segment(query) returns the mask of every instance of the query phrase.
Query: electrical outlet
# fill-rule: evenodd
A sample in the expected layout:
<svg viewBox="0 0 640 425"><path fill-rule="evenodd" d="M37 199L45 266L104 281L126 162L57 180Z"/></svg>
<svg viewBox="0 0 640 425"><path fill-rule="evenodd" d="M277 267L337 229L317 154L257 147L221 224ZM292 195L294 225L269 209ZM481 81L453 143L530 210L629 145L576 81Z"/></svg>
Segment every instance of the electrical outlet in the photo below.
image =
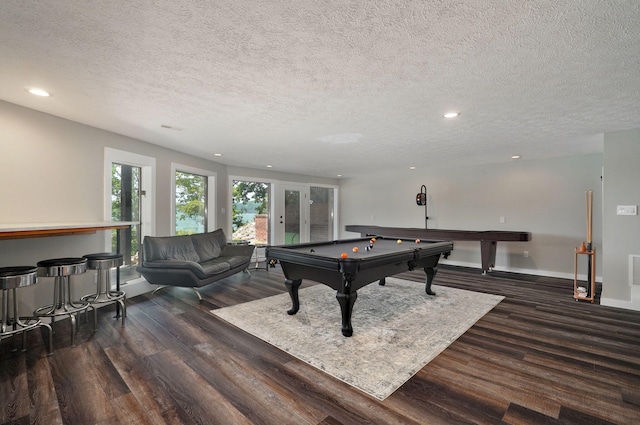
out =
<svg viewBox="0 0 640 425"><path fill-rule="evenodd" d="M529 256L529 251L524 251L523 256L524 258L528 258Z"/></svg>
<svg viewBox="0 0 640 425"><path fill-rule="evenodd" d="M506 223L506 217L504 216L500 216L499 218L499 222L502 223Z"/></svg>

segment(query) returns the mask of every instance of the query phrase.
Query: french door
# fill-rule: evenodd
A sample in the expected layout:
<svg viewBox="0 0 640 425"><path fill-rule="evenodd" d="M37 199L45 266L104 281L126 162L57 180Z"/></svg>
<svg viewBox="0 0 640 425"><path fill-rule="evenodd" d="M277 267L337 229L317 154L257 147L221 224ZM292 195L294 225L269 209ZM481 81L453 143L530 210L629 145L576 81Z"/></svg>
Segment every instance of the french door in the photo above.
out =
<svg viewBox="0 0 640 425"><path fill-rule="evenodd" d="M325 187L291 184L293 183L283 183L278 186L275 207L275 244L294 244L308 242L320 242L333 240L337 238L337 206L335 201L337 188L331 187Z"/></svg>
<svg viewBox="0 0 640 425"><path fill-rule="evenodd" d="M308 205L308 190L306 186L287 183L280 185L276 195L275 214L275 245L288 244L295 244L308 241L308 218L307 220L308 210L305 205Z"/></svg>

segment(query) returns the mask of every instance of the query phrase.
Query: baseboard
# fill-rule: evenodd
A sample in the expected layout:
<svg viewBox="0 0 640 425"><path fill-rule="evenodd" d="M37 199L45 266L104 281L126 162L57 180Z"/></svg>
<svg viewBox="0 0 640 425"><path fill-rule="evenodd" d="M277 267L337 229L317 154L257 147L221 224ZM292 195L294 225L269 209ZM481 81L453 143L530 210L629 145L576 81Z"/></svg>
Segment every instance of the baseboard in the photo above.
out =
<svg viewBox="0 0 640 425"><path fill-rule="evenodd" d="M637 296L634 300L633 296L631 301L626 301L617 299L605 298L600 298L600 304L604 306L619 308L636 311L640 311L640 300Z"/></svg>
<svg viewBox="0 0 640 425"><path fill-rule="evenodd" d="M538 276L551 277L556 278L573 280L574 277L573 273L565 273L534 269L512 268L497 266L492 270L514 273ZM481 264L446 260L441 260L440 264L464 267L481 269ZM585 282L588 276L579 274L578 279ZM602 282L602 276L596 276L596 282Z"/></svg>

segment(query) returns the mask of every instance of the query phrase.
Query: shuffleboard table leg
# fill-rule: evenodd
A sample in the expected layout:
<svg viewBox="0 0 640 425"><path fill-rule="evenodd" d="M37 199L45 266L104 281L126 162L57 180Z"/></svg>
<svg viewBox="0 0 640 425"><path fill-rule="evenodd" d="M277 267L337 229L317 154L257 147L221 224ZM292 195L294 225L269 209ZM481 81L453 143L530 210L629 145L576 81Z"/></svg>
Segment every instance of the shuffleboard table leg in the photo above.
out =
<svg viewBox="0 0 640 425"><path fill-rule="evenodd" d="M482 270L482 274L485 275L492 269L495 267L495 263L497 246L497 241L485 240L481 240L481 254Z"/></svg>
<svg viewBox="0 0 640 425"><path fill-rule="evenodd" d="M436 293L430 289L434 278L437 272L437 267L425 267L424 269L426 276L426 283L425 290L428 295L436 295Z"/></svg>
<svg viewBox="0 0 640 425"><path fill-rule="evenodd" d="M357 292L347 293L337 292L336 297L339 303L341 308L342 318L342 328L341 328L343 336L348 337L352 336L353 330L351 323L351 317L354 304L357 298Z"/></svg>
<svg viewBox="0 0 640 425"><path fill-rule="evenodd" d="M299 299L298 290L302 283L302 279L293 280L285 279L285 285L288 291L292 301L292 308L286 312L290 315L296 314L299 310Z"/></svg>

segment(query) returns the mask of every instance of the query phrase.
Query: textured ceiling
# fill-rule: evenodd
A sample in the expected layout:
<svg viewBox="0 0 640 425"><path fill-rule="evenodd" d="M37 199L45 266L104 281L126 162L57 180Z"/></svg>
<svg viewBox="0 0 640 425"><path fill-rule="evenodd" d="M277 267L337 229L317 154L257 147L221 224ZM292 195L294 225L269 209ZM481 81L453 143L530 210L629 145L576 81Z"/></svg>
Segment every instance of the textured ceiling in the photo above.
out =
<svg viewBox="0 0 640 425"><path fill-rule="evenodd" d="M530 159L602 152L603 132L640 127L640 2L636 0L511 1L497 0L449 0L293 1L271 0L220 1L172 0L91 1L65 0L1 0L0 5L0 99L6 101L230 165L258 168L271 164L274 170L330 177L361 175L379 168L398 169L507 162L514 153ZM54 95L49 98L36 98L23 89L32 86L44 87ZM459 118L446 121L441 114L453 110L462 112Z"/></svg>

